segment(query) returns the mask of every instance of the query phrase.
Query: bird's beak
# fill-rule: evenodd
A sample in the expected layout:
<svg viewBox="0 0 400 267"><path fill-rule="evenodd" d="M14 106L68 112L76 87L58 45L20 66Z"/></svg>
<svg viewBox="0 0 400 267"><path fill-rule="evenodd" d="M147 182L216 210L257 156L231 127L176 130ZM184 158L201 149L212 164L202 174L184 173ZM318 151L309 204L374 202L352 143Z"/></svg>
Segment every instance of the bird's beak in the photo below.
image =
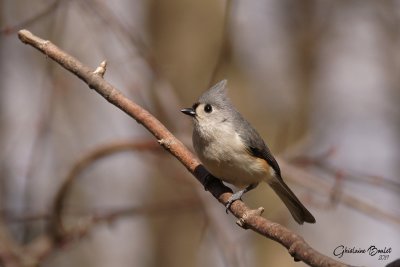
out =
<svg viewBox="0 0 400 267"><path fill-rule="evenodd" d="M181 112L187 115L194 117L196 114L196 113L193 108L185 108L181 110Z"/></svg>

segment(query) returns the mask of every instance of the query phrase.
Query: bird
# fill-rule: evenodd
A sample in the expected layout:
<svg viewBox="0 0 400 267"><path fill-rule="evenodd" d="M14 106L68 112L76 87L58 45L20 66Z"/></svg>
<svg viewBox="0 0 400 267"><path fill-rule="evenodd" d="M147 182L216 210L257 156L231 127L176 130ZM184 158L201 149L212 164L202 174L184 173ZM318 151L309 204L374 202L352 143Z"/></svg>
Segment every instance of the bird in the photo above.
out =
<svg viewBox="0 0 400 267"><path fill-rule="evenodd" d="M182 109L181 112L192 117L194 126L192 136L194 150L204 166L213 176L240 189L231 196L226 205L227 211L234 201L241 199L244 194L257 187L260 182L265 182L272 188L288 209L295 221L299 224L316 222L314 217L300 201L284 181L278 163L260 135L232 104L227 94L227 80L222 80L203 93L191 107Z"/></svg>

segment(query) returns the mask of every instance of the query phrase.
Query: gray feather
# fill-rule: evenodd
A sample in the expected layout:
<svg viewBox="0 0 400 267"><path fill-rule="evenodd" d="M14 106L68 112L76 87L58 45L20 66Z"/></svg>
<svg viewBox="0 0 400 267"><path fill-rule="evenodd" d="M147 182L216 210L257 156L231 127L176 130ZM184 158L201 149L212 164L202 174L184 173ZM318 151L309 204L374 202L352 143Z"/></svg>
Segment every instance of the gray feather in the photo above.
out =
<svg viewBox="0 0 400 267"><path fill-rule="evenodd" d="M303 224L305 222L311 223L315 223L316 221L314 217L305 207L290 189L284 182L283 180L275 180L269 184L279 197L284 203L289 210L293 217L299 224Z"/></svg>
<svg viewBox="0 0 400 267"><path fill-rule="evenodd" d="M226 80L222 80L207 91L199 98L199 103L208 103L219 108L224 115L220 121L227 121L231 120L236 130L247 148L249 153L256 157L264 159L274 170L277 174L278 178L281 179L281 174L280 167L267 146L259 134L251 125L234 107L227 96L227 91L226 86L227 82Z"/></svg>
<svg viewBox="0 0 400 267"><path fill-rule="evenodd" d="M200 103L208 103L220 108L227 108L232 105L227 97L226 90L227 92L226 86L227 82L226 80L222 80L211 88L205 92L201 95L198 101Z"/></svg>
<svg viewBox="0 0 400 267"><path fill-rule="evenodd" d="M266 160L269 165L273 168L276 173L278 178L281 179L281 174L280 167L267 146L256 130L238 113L240 117L241 123L237 123L236 125L241 125L238 128L237 126L238 132L249 151L253 156Z"/></svg>
<svg viewBox="0 0 400 267"><path fill-rule="evenodd" d="M237 121L236 126L240 125L237 129L239 134L253 156L266 160L276 173L275 178L278 178L269 183L269 184L289 210L293 217L299 224L303 224L304 222L315 223L315 219L313 216L305 207L286 184L281 176L280 168L277 162L263 140L255 129L235 110L236 114L235 117Z"/></svg>
<svg viewBox="0 0 400 267"><path fill-rule="evenodd" d="M281 176L280 167L267 146L259 134L250 124L234 107L227 96L226 91L226 80L223 80L204 93L199 99L199 101L193 105L193 109L197 111L202 112L198 107L204 108L206 103L219 111L199 118L195 118L194 145L200 153L209 164L210 168L214 168L215 173L218 173L229 182L235 184L241 184L231 177L237 175L236 173L230 173L220 165L220 158L224 158L232 152L237 153L234 149L223 149L228 146L226 142L216 141L214 137L217 133L221 134L221 128L225 130L224 134L231 137L233 147L235 140L230 134L230 128L227 132L227 125L233 125L233 129L240 137L240 146L236 142L236 147L245 147L250 155L265 160L274 171L272 175L271 179L266 180L287 207L294 218L300 224L305 222L314 223L315 221L313 215L309 212L284 182ZM240 165L237 160L237 157L228 157L227 166L233 161ZM205 156L204 149L205 143L209 152ZM241 172L241 180L245 179L246 175ZM243 170L239 166L239 172ZM200 123L200 118L203 119ZM225 175L230 177L224 177Z"/></svg>

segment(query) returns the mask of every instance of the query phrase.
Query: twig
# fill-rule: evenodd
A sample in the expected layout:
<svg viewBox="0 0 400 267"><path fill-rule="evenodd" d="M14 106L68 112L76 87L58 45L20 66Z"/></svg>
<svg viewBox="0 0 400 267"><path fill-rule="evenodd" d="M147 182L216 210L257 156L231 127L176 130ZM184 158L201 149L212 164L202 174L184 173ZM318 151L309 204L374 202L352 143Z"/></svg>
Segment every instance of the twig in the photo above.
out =
<svg viewBox="0 0 400 267"><path fill-rule="evenodd" d="M65 239L63 238L70 235L65 229L62 222L62 217L64 210L64 204L68 193L74 181L83 170L89 165L100 159L115 153L117 153L131 150L136 151L140 151L159 148L156 142L145 141L147 142L121 142L105 145L107 146L102 146L85 156L76 163L67 175L62 184L59 190L56 195L53 208L50 224L49 226L52 232L54 237L59 241Z"/></svg>
<svg viewBox="0 0 400 267"><path fill-rule="evenodd" d="M57 248L62 247L70 246L76 242L89 235L94 226L106 223L111 224L117 219L122 217L144 215L162 215L174 213L189 212L202 212L202 209L197 208L202 205L195 197L178 202L165 202L143 206L122 208L94 213L87 213L90 215L78 220L80 222L73 226L63 238L60 242L55 243L53 238L48 233L38 237L26 246L22 248L16 244L10 238L6 239L2 234L2 227L0 223L0 267L2 262L6 267L29 266L40 266L41 261ZM50 215L44 215L43 218L50 218ZM36 215L37 219L43 215Z"/></svg>
<svg viewBox="0 0 400 267"><path fill-rule="evenodd" d="M209 87L216 83L216 80L218 72L220 71L224 64L227 56L228 56L230 52L229 35L229 24L231 16L233 3L231 3L235 0L227 0L225 6L225 11L223 24L222 31L222 35L219 49L217 59L215 65L211 74L210 80Z"/></svg>
<svg viewBox="0 0 400 267"><path fill-rule="evenodd" d="M70 226L66 229L62 222L64 203L67 196L68 189L77 178L82 171L99 160L112 155L116 153L128 151L138 151L151 150L157 152L161 151L161 147L155 141L145 141L135 142L129 141L127 142L120 142L103 145L90 152L75 163L66 177L56 196L57 201L52 214L40 214L15 218L10 218L15 222L19 221L24 222L31 220L42 219L48 220L52 219L50 225L52 229L52 237L56 236L57 243L63 246L88 235L93 228L104 221L111 222L124 216L128 216L144 214L155 215L171 214L171 213L184 211L188 212L193 211L197 211L202 213L207 223L213 231L213 237L217 239L218 246L221 250L221 254L225 255L224 259L229 260L229 266L238 266L236 254L229 250L234 246L234 242L228 239L221 229L212 229L217 227L214 217L209 214L209 209L204 208L205 202L195 189L192 198L182 200L177 203L162 203L140 207L123 208L110 211L78 213L73 214L77 216L86 216L86 220L79 219L80 223Z"/></svg>
<svg viewBox="0 0 400 267"><path fill-rule="evenodd" d="M289 159L290 162L297 165L306 167L311 166L316 167L328 173L334 174L341 171L344 180L348 181L352 181L358 183L368 184L374 186L379 186L388 190L393 191L396 193L400 193L400 183L393 179L389 179L378 175L370 175L359 173L346 169L342 169L334 166L327 161L327 157L332 154L331 150L323 155L313 156L296 156Z"/></svg>
<svg viewBox="0 0 400 267"><path fill-rule="evenodd" d="M21 41L34 47L80 78L108 101L119 108L145 127L148 131L154 135L162 146L175 157L205 186L206 177L210 177L210 175L193 154L177 139L154 117L147 111L135 103L126 98L123 94L98 75L94 74L91 69L63 51L49 41L45 41L26 30L21 30L18 35ZM348 266L322 254L310 247L301 236L278 224L270 221L260 216L252 214L250 209L241 201L237 201L232 204L230 211L239 219L245 218L244 222L247 228L251 229L270 239L275 240L288 249L289 253L297 260L300 260L312 266ZM214 197L220 202L225 205L232 193L230 189L222 184L219 180L214 178L207 184L207 188Z"/></svg>
<svg viewBox="0 0 400 267"><path fill-rule="evenodd" d="M400 217L396 214L391 213L371 204L368 203L352 195L345 192L340 186L345 181L349 181L366 184L372 186L378 186L389 191L396 193L400 191L400 184L393 179L389 179L379 176L360 174L336 167L330 164L327 159L335 153L335 149L333 148L320 155L311 157L309 156L292 156L286 160L284 169L290 173L295 173L286 177L293 180L297 183L315 192L324 192L325 195L331 195L332 199L367 215L379 220L385 220L396 224L400 224ZM336 179L334 189L328 182L316 177L309 172L302 170L310 166L315 167L331 175L335 176ZM333 202L328 204L332 207ZM302 177L301 181L297 178ZM308 184L304 184L306 180Z"/></svg>
<svg viewBox="0 0 400 267"><path fill-rule="evenodd" d="M20 251L20 246L11 238L10 234L7 229L6 226L0 218L0 266L8 266L12 267L20 265L19 264L19 259L16 255L16 251Z"/></svg>
<svg viewBox="0 0 400 267"><path fill-rule="evenodd" d="M289 180L307 188L315 192L323 192L325 196L331 192L332 186L326 181L324 181L313 175L301 168L289 163L284 160L278 159L284 173L285 177ZM391 222L395 224L400 224L400 218L395 215L385 211L375 206L370 204L363 201L358 198L344 192L340 192L340 202L347 206L356 210L363 213L376 218L380 220L384 219ZM303 183L307 180L307 184Z"/></svg>
<svg viewBox="0 0 400 267"><path fill-rule="evenodd" d="M71 242L81 239L89 234L93 227L99 224L104 223L112 224L117 219L124 217L128 217L140 215L169 215L184 212L202 212L200 201L194 197L183 201L172 201L152 204L143 206L122 208L106 211L91 213L78 221L80 222L74 225L67 231L63 237L63 240L60 240L62 245L71 244Z"/></svg>
<svg viewBox="0 0 400 267"><path fill-rule="evenodd" d="M44 9L40 12L17 24L12 26L6 26L1 29L0 28L0 33L5 34L11 34L22 28L25 28L30 25L50 14L57 8L60 3L61 0L55 0Z"/></svg>

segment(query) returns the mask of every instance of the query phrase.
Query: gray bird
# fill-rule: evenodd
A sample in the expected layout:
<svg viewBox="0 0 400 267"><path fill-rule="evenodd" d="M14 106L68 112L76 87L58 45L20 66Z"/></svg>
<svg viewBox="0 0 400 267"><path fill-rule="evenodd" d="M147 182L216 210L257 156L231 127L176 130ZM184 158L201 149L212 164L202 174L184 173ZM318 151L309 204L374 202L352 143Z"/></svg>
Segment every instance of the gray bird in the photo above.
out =
<svg viewBox="0 0 400 267"><path fill-rule="evenodd" d="M192 117L194 122L194 128L192 138L194 148L198 156L208 171L214 176L241 189L231 196L226 206L227 210L235 200L241 199L243 194L253 189L262 181L267 182L280 198L289 210L296 222L302 225L304 222L315 223L315 219L285 183L282 178L280 169L278 164L263 140L257 132L250 124L234 107L227 96L226 91L226 79L215 85L203 94L195 104L190 108L181 109L181 112Z"/></svg>

